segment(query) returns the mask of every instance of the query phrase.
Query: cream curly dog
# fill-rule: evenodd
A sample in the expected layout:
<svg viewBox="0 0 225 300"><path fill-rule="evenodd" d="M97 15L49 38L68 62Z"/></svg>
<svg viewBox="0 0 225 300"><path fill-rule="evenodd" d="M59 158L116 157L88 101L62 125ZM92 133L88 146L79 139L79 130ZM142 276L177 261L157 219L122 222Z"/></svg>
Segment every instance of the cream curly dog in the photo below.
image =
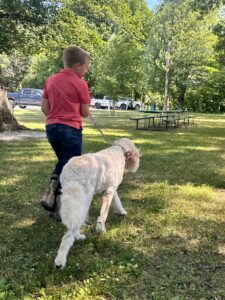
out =
<svg viewBox="0 0 225 300"><path fill-rule="evenodd" d="M75 240L84 240L86 235L80 234L80 227L85 223L93 196L96 194L104 192L100 214L97 220L96 232L101 232L105 231L105 224L111 203L113 199L116 210L119 214L126 215L126 212L122 205L117 192L118 187L122 181L125 169L131 172L136 172L139 166L139 149L137 149L131 140L124 138L118 140L110 147L96 153L91 153L76 157L70 159L64 167L60 177L60 181L62 186L61 207L60 212L63 224L69 229L63 237L55 261L55 265L62 268L65 266L68 252Z"/></svg>

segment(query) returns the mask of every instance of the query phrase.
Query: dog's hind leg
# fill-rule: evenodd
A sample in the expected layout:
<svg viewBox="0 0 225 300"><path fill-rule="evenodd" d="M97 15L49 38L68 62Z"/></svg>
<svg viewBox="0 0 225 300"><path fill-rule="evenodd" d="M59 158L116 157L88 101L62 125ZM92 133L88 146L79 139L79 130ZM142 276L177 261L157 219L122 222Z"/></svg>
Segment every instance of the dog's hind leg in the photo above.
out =
<svg viewBox="0 0 225 300"><path fill-rule="evenodd" d="M123 207L120 199L118 195L117 191L115 191L113 196L113 200L115 208L118 213L122 215L126 215L127 213L125 209Z"/></svg>
<svg viewBox="0 0 225 300"><path fill-rule="evenodd" d="M75 240L83 240L86 238L85 235L80 234L80 231L72 228L73 229L69 229L63 237L58 251L57 256L55 259L55 263L56 267L61 268L65 267L66 263L67 255L70 248L73 244Z"/></svg>
<svg viewBox="0 0 225 300"><path fill-rule="evenodd" d="M108 189L104 194L102 200L102 204L100 212L100 215L97 220L96 231L98 232L102 232L106 230L105 225L106 220L108 215L109 210L112 200L114 193L114 189Z"/></svg>

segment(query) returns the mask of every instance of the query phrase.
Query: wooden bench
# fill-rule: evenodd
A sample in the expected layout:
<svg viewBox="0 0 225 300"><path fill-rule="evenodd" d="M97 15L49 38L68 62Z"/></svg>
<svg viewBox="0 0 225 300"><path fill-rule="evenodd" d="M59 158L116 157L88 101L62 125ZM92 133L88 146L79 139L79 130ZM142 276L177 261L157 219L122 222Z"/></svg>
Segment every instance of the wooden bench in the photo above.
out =
<svg viewBox="0 0 225 300"><path fill-rule="evenodd" d="M136 129L139 130L149 130L147 129L154 130L166 130L166 131L170 128L176 128L180 126L181 125L187 125L194 124L194 122L195 116L186 114L173 114L175 115L170 114L164 115L151 116L139 117L131 118L129 119L136 122Z"/></svg>
<svg viewBox="0 0 225 300"><path fill-rule="evenodd" d="M194 115L190 115L187 113L183 113L185 114L178 114L165 116L165 122L169 125L167 126L179 127L181 125L188 125L192 124L193 126L195 117Z"/></svg>
<svg viewBox="0 0 225 300"><path fill-rule="evenodd" d="M179 121L180 119L178 115L164 115L166 116L162 116L162 122L165 123L166 129L167 131L168 129L168 127L178 127L179 125Z"/></svg>
<svg viewBox="0 0 225 300"><path fill-rule="evenodd" d="M192 120L191 123L193 126L194 122L196 116L192 115L189 115L188 118L188 126L190 124L190 120Z"/></svg>
<svg viewBox="0 0 225 300"><path fill-rule="evenodd" d="M167 130L167 124L162 122L163 118L162 116L145 116L147 117L142 117L130 118L130 120L135 121L136 121L136 129L139 130L145 130L149 129L154 130ZM142 127L141 128L140 124L143 120L143 124L144 123ZM156 124L155 120L159 121Z"/></svg>
<svg viewBox="0 0 225 300"><path fill-rule="evenodd" d="M182 122L182 125L191 125L189 124L193 125L194 123L195 116L193 115L181 115L179 118L179 122Z"/></svg>

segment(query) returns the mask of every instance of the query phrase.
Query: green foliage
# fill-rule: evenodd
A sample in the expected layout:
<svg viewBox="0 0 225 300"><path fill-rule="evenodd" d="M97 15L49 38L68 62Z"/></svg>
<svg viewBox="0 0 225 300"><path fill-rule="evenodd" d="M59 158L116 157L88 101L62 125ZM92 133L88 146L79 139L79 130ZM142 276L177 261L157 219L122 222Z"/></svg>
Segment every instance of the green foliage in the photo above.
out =
<svg viewBox="0 0 225 300"><path fill-rule="evenodd" d="M223 0L192 0L191 2L191 6L193 10L198 10L201 14L203 16L208 13L217 8L223 4L225 4L225 1ZM163 3L174 3L177 1L175 0L163 0Z"/></svg>
<svg viewBox="0 0 225 300"><path fill-rule="evenodd" d="M63 64L62 57L63 49L69 45L73 44L78 45L82 47L94 55L96 48L100 47L102 42L96 32L93 28L88 28L86 22L83 18L77 17L72 11L65 7L63 7L59 12L55 21L55 23L50 26L48 33L45 38L45 43L38 55L33 56L32 64L29 73L25 79L24 84L28 86L34 86L43 87L44 83L48 76L49 76L63 68Z"/></svg>
<svg viewBox="0 0 225 300"><path fill-rule="evenodd" d="M96 1L90 0L84 1L80 0L76 1L70 0L65 0L64 2L70 10L72 10L77 16L85 19L89 27L94 27L99 35L103 41L108 41L112 34L121 33L121 31L126 32L131 29L134 32L140 33L140 28L142 28L142 34L146 35L145 27L147 18L151 15L147 7L146 3L142 0L122 0L120 1L116 0L112 0ZM136 26L131 26L130 18L136 19ZM144 23L143 21L143 15L146 20Z"/></svg>
<svg viewBox="0 0 225 300"><path fill-rule="evenodd" d="M201 111L208 112L225 112L225 82L224 84L225 68L220 69L212 67L208 67L206 69L201 68L199 76L195 83L196 85L192 85L191 89L187 93L187 98L188 108L193 110L203 112Z"/></svg>
<svg viewBox="0 0 225 300"><path fill-rule="evenodd" d="M109 5L109 1L104 1L104 4L93 1L63 1L63 5L59 10L54 23L49 28L48 33L45 38L45 42L40 53L33 58L33 62L29 73L24 80L24 84L28 86L32 86L36 83L39 87L43 85L47 77L58 70L62 67L62 50L70 44L77 44L90 52L93 59L93 63L89 72L86 77L90 88L94 94L98 92L118 97L118 93L121 95L131 95L134 89L136 93L142 93L145 88L146 83L143 63L142 61L144 44L151 14L144 1L134 1L128 2L124 0L120 2L115 1ZM112 31L117 33L112 35Z"/></svg>
<svg viewBox="0 0 225 300"><path fill-rule="evenodd" d="M215 48L216 50L216 56L221 66L225 66L225 21L224 16L214 27L214 31L217 36L218 36L218 40Z"/></svg>
<svg viewBox="0 0 225 300"><path fill-rule="evenodd" d="M163 0L154 14L148 9L144 0L85 0L42 1L38 0L27 1L17 0L0 1L0 26L1 79L8 88L22 86L42 88L47 77L63 68L62 57L63 49L71 44L79 45L91 53L92 59L92 65L86 76L92 94L100 94L109 95L115 99L124 96L141 100L145 97L147 102L155 101L160 106L168 91L170 102L170 108L187 107L200 110L213 111L223 110L223 69L225 64L224 11L220 10L223 1L217 0L198 1L194 0ZM5 52L9 56L4 56L1 52ZM214 72L208 70L218 70Z"/></svg>
<svg viewBox="0 0 225 300"><path fill-rule="evenodd" d="M37 45L46 30L48 23L52 21L56 12L55 7L50 1L36 0L26 1L18 0L0 0L0 52L10 53L11 50L18 49L22 49L26 51L26 53L30 52L34 52L38 49Z"/></svg>
<svg viewBox="0 0 225 300"><path fill-rule="evenodd" d="M144 63L144 50L147 33L152 15L146 8L142 2L132 1L129 3L126 1L121 1L119 5L117 1L116 10L113 6L114 13L117 17L117 31L104 45L95 60L93 66L95 77L95 83L93 89L95 92L109 95L115 99L121 96L139 96L147 90L147 80Z"/></svg>
<svg viewBox="0 0 225 300"><path fill-rule="evenodd" d="M221 6L223 2L224 5L225 3L225 1L223 0L194 0L193 3L193 9L197 9L200 10L201 14L203 14L203 15L208 13L217 7Z"/></svg>
<svg viewBox="0 0 225 300"><path fill-rule="evenodd" d="M168 2L160 7L152 22L152 28L149 34L147 54L149 61L149 76L152 80L153 84L153 90L160 90L163 94L165 72L166 68L167 56L169 55L170 66L169 67L169 93L173 99L178 101L179 106L183 107L186 90L190 86L198 72L200 66L211 65L214 57L213 48L216 42L216 38L211 29L212 24L216 22L216 15L213 13L204 18L199 18L199 11L193 11L191 7L192 2L188 0L183 1L177 0Z"/></svg>
<svg viewBox="0 0 225 300"><path fill-rule="evenodd" d="M95 62L94 66L96 79L96 83L95 88L97 92L103 94L107 94L116 99L119 95L124 96L131 95L132 91L136 90L142 91L144 83L143 78L142 54L143 50L138 43L133 40L131 34L126 34L113 36L102 50Z"/></svg>
<svg viewBox="0 0 225 300"><path fill-rule="evenodd" d="M6 54L0 54L0 71L2 81L4 86L11 90L15 90L19 89L26 73L27 73L30 66L28 57L17 51L13 51L8 57Z"/></svg>
<svg viewBox="0 0 225 300"><path fill-rule="evenodd" d="M58 61L58 56L54 57L53 53L52 53L48 56L43 53L39 53L41 54L34 55L32 58L31 65L29 69L29 71L23 80L23 86L30 87L43 88L44 86L45 81L47 77L58 71L58 67L59 67L61 62L61 68L62 66L62 60L58 64L57 59Z"/></svg>

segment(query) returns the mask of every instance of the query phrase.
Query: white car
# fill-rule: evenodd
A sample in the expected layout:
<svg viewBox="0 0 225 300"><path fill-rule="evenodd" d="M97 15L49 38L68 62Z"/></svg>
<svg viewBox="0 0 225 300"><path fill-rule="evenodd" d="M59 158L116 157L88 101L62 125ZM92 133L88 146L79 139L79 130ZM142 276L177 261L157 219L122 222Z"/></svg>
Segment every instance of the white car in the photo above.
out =
<svg viewBox="0 0 225 300"><path fill-rule="evenodd" d="M138 109L142 108L143 104L141 102L137 101L133 101L130 99L126 99L128 100L119 100L116 104L116 108L119 109L126 110L131 109L140 110Z"/></svg>
<svg viewBox="0 0 225 300"><path fill-rule="evenodd" d="M110 109L113 105L113 100L109 99L111 98L107 96L104 96L103 99L99 99L93 98L91 100L90 106L95 108L98 109L102 108L106 108Z"/></svg>

